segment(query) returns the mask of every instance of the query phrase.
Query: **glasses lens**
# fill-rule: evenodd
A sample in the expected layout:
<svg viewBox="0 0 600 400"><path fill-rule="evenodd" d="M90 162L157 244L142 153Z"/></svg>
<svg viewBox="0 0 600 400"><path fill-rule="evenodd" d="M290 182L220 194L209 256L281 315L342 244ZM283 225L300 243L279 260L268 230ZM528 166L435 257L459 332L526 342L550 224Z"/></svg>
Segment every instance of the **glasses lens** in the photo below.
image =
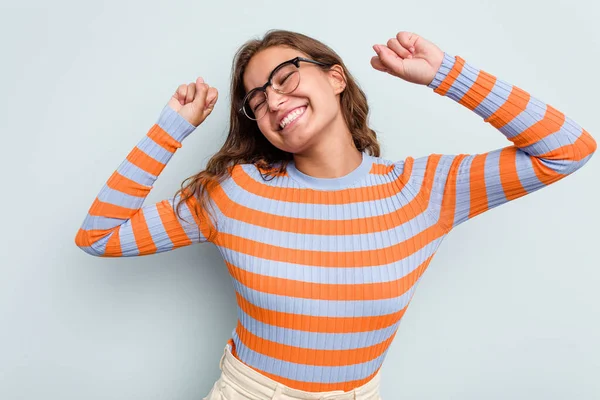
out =
<svg viewBox="0 0 600 400"><path fill-rule="evenodd" d="M298 68L293 64L286 64L286 65L277 70L274 76L272 81L274 89L279 92L284 94L290 93L296 89L299 83L299 79Z"/></svg>
<svg viewBox="0 0 600 400"><path fill-rule="evenodd" d="M300 76L299 78L298 68L293 64L287 64L278 69L273 76L272 81L273 89L280 93L287 94L292 92L298 87ZM244 105L244 112L251 120L257 120L266 114L268 107L265 92L258 90L254 90L248 97Z"/></svg>
<svg viewBox="0 0 600 400"><path fill-rule="evenodd" d="M266 98L265 93L259 90L254 90L249 96L244 104L244 112L250 119L255 120L260 119L265 113L267 109L266 104Z"/></svg>

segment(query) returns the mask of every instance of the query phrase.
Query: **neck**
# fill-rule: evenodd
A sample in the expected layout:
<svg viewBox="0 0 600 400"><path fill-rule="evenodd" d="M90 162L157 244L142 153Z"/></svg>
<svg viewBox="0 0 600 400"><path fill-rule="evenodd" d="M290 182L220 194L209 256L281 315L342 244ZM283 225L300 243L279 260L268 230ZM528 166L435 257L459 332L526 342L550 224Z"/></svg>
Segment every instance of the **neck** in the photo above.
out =
<svg viewBox="0 0 600 400"><path fill-rule="evenodd" d="M356 169L362 163L362 153L356 148L351 134L340 112L335 119L318 135L319 143L302 152L294 153L294 162L297 169L307 175L318 178L335 178L344 176Z"/></svg>

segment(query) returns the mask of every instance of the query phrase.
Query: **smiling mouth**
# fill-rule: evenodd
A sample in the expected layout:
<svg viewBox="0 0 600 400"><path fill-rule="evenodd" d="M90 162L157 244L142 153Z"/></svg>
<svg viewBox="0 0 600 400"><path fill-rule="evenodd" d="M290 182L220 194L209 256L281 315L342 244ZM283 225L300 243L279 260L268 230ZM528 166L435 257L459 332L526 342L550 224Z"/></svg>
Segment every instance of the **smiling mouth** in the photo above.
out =
<svg viewBox="0 0 600 400"><path fill-rule="evenodd" d="M303 112L299 115L292 121L288 123L285 127L282 128L279 124L277 127L277 131L281 131L293 124L304 115L304 114L307 110L308 104L305 104L305 105L297 107L297 108L291 111L291 113L300 108L305 108Z"/></svg>

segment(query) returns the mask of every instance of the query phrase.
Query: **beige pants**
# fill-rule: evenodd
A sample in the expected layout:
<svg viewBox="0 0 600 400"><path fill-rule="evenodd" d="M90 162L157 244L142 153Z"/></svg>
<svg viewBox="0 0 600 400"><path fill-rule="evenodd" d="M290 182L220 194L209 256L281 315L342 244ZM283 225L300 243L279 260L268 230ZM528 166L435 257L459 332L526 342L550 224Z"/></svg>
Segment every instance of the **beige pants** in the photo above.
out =
<svg viewBox="0 0 600 400"><path fill-rule="evenodd" d="M207 396L201 400L297 400L301 399L314 400L381 400L379 392L380 376L379 371L370 381L359 387L347 392L340 390L325 392L310 392L294 389L273 380L263 375L244 364L231 354L230 345L227 343L219 364L222 373Z"/></svg>

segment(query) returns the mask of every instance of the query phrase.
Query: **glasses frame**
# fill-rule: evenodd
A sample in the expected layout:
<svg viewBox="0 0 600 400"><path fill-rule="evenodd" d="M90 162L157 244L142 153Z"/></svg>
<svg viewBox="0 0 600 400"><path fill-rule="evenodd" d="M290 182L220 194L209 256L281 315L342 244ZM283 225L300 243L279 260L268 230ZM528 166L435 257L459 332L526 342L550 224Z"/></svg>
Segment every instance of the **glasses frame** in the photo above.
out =
<svg viewBox="0 0 600 400"><path fill-rule="evenodd" d="M306 58L298 56L294 58L283 62L277 66L272 70L266 83L259 87L254 88L247 93L242 102L242 107L237 111L242 114L246 117L251 120L256 121L264 116L265 114L259 118L255 119L251 117L246 113L244 105L249 97L251 95L256 91L260 91L264 92L266 98L268 99L268 96L266 90L268 86L272 86L272 79L276 72L281 68L289 64L294 64L299 70L299 65L300 61L311 63L325 67L329 67L333 64L329 64ZM286 94L292 93L295 89L288 93L284 93L273 87L274 90L279 93ZM298 83L299 85L300 76Z"/></svg>

